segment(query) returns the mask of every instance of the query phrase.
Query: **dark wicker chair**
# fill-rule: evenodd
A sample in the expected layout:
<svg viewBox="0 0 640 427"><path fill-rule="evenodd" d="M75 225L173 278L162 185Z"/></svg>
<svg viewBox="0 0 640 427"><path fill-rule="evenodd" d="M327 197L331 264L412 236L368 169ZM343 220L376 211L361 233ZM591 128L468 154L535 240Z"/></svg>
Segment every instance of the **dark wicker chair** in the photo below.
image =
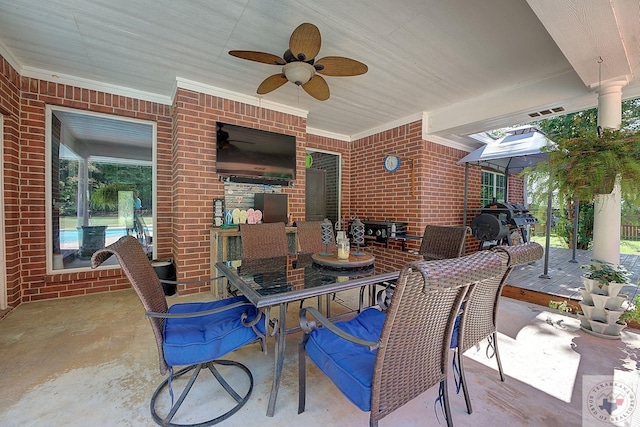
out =
<svg viewBox="0 0 640 427"><path fill-rule="evenodd" d="M285 256L288 254L288 243L285 226L282 221L277 223L245 224L240 224L240 230L243 253L242 259L255 259Z"/></svg>
<svg viewBox="0 0 640 427"><path fill-rule="evenodd" d="M448 426L452 424L447 388L448 355L454 323L464 296L470 284L482 280L500 280L507 267L496 254L486 251L460 258L437 261L421 261L409 263L401 270L387 313L369 307L351 320L333 324L312 307L300 311L300 323L305 335L299 345L299 413L304 412L306 400L306 355L331 379L345 396L363 411L370 411L370 426L377 426L379 420L435 385L440 383L440 397ZM314 317L314 321L306 319L309 313Z"/></svg>
<svg viewBox="0 0 640 427"><path fill-rule="evenodd" d="M322 244L322 227L323 221L300 221L296 223L297 229L298 244L300 253L309 254L321 252L325 252L327 248L323 242ZM335 249L335 243L333 237L333 231L332 234L332 241L329 245L328 250L330 251Z"/></svg>
<svg viewBox="0 0 640 427"><path fill-rule="evenodd" d="M464 252L467 231L467 227L461 226L452 226L426 225L424 232L419 254L423 255L425 260L433 260L454 258L462 256Z"/></svg>
<svg viewBox="0 0 640 427"><path fill-rule="evenodd" d="M243 297L235 297L210 302L174 304L169 308L160 281L138 241L132 236L124 236L114 243L94 253L92 257L92 268L97 267L114 254L146 310L156 341L159 357L160 374L169 374L153 393L150 404L151 413L155 422L164 426L183 426L187 425L208 426L221 422L235 413L248 401L253 389L253 376L247 367L235 361L217 359L228 353L249 343L260 341L266 352L264 324L256 308ZM195 424L173 424L174 416L181 417L180 408L202 369L209 370L230 396L229 403L222 414ZM173 394L177 378L192 371L190 379L174 403ZM231 367L236 391L233 386L222 377L216 365ZM223 400L211 395L202 405L209 407L211 400ZM164 411L161 402L171 402L171 409ZM185 366L174 372L174 367ZM244 374L238 379L236 373ZM164 416L158 412L168 412Z"/></svg>
<svg viewBox="0 0 640 427"><path fill-rule="evenodd" d="M485 338L489 340L488 354L490 358L495 354L501 381L505 381L498 349L497 332L497 314L500 296L503 288L509 275L515 266L535 261L541 258L543 254L543 248L538 243L528 243L523 245L509 246L499 246L492 250L501 258L507 267L504 275L493 280L481 281L471 287L465 300L462 312L456 321L451 346L455 351L454 360L458 367L459 373L459 389L463 390L468 413L472 414L472 408L465 378L462 354L466 351L475 346Z"/></svg>
<svg viewBox="0 0 640 427"><path fill-rule="evenodd" d="M464 253L466 239L467 227L461 226L452 226L426 225L419 253L426 261L447 259L461 257ZM385 288L377 293L377 297L378 303L381 308L386 310L392 292L396 282L391 281L383 284ZM359 299L363 299L362 291Z"/></svg>
<svg viewBox="0 0 640 427"><path fill-rule="evenodd" d="M327 250L332 251L336 248L332 230L332 242L328 247L322 243L322 227L323 221L300 221L296 222L299 253L304 254L323 253ZM300 300L300 308L302 308L305 300ZM320 306L320 301L321 297L319 295L318 300L318 306ZM335 299L335 294L333 296Z"/></svg>

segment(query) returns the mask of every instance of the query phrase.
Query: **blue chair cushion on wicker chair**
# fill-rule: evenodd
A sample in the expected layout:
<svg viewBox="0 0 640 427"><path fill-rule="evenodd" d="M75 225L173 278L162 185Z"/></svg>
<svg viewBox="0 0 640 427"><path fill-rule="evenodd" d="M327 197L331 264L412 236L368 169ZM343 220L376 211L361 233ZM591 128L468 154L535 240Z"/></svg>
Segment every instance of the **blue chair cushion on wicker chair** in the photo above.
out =
<svg viewBox="0 0 640 427"><path fill-rule="evenodd" d="M458 345L459 325L460 321L460 316L459 314L456 318L454 325L450 347L451 348L456 348Z"/></svg>
<svg viewBox="0 0 640 427"><path fill-rule="evenodd" d="M253 329L243 326L241 318L243 313L247 311L247 321L253 320L257 314L255 307L245 305L219 313L197 317L183 318L169 318L165 320L163 349L168 366L179 366L208 362L256 340L256 334ZM238 302L248 302L245 297L240 296L211 302L175 304L168 308L169 314L200 312L222 307ZM265 333L264 322L259 322L255 325L261 333Z"/></svg>
<svg viewBox="0 0 640 427"><path fill-rule="evenodd" d="M377 350L371 351L365 347L348 342L326 329L321 328L314 331L310 336L306 347L307 355L325 375L333 379L336 385L350 401L364 411L369 411L371 403L371 387ZM369 308L361 312L358 316L348 321L336 322L335 326L348 333L363 339L371 341L378 341L386 317L385 313L373 308Z"/></svg>

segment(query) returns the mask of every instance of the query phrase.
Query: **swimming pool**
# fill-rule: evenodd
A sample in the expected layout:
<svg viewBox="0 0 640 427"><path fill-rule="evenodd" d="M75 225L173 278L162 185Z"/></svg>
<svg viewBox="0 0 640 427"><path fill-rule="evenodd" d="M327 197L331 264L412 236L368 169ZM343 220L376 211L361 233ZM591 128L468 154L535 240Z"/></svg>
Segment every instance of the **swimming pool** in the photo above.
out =
<svg viewBox="0 0 640 427"><path fill-rule="evenodd" d="M75 229L60 229L60 245L66 247L75 245L76 249L78 247L80 238L80 234L79 230ZM108 227L105 231L105 237L107 241L116 240L120 237L126 235L126 227Z"/></svg>

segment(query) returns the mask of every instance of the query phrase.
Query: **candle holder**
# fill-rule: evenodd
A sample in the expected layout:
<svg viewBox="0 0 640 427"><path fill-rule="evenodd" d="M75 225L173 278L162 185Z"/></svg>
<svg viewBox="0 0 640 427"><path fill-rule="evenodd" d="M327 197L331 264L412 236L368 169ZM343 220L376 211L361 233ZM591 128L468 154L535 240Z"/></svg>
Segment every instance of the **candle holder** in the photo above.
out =
<svg viewBox="0 0 640 427"><path fill-rule="evenodd" d="M357 251L352 254L355 256L364 256L366 253L360 250L360 245L364 245L364 225L359 219L355 219L351 226L351 232L353 241L357 246Z"/></svg>
<svg viewBox="0 0 640 427"><path fill-rule="evenodd" d="M325 246L325 252L321 254L324 256L330 256L333 254L329 252L329 246L333 241L333 229L332 224L326 217L321 225L322 233L322 242Z"/></svg>

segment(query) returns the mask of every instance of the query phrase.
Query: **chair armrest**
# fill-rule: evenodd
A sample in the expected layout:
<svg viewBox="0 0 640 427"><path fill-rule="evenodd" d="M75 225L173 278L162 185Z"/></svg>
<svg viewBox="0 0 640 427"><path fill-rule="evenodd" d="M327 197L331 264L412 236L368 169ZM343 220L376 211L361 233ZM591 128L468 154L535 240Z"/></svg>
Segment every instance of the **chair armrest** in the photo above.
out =
<svg viewBox="0 0 640 427"><path fill-rule="evenodd" d="M353 343L366 347L371 351L376 350L379 346L379 342L365 340L350 334L335 326L329 319L324 316L316 309L312 307L306 307L299 311L299 317L300 327L307 336L309 334L314 330L319 328L318 324L335 334L341 338ZM315 321L307 319L307 311L316 319Z"/></svg>
<svg viewBox="0 0 640 427"><path fill-rule="evenodd" d="M223 312L235 308L240 307L245 305L249 306L254 307L254 305L247 301L247 302L240 301L232 304L219 307L209 310L195 312L183 313L163 313L147 311L145 314L145 317L160 318L186 318L203 316Z"/></svg>

